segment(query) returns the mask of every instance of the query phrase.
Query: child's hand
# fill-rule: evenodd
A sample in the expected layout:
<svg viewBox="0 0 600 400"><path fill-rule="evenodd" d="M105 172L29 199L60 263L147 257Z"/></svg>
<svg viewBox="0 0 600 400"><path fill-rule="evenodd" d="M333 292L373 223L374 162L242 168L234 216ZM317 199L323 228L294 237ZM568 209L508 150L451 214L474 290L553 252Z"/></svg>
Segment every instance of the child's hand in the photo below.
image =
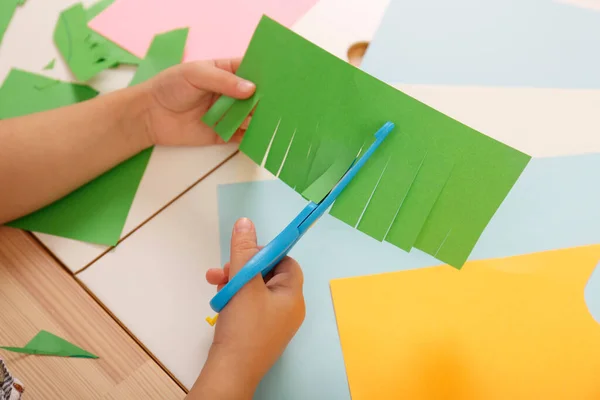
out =
<svg viewBox="0 0 600 400"><path fill-rule="evenodd" d="M304 320L305 312L305 305L302 291L303 277L300 267L293 259L286 257L273 271L272 276L265 282L260 275L253 279L238 292L220 314L216 324L214 340L205 366L189 397L201 399L251 399L259 382L277 360ZM232 234L230 263L223 269L208 270L207 279L211 284L222 286L258 252L255 228L250 220L244 218L237 221Z"/></svg>
<svg viewBox="0 0 600 400"><path fill-rule="evenodd" d="M193 145L197 146L223 143L217 134L208 126L201 121L202 117L221 94L240 99L247 98L253 94L255 90L254 84L236 76L235 73L239 65L240 60L222 60L218 61L205 61L185 63L169 68L141 85L146 93L148 134L151 143L157 145ZM241 128L231 140L239 140L243 132Z"/></svg>

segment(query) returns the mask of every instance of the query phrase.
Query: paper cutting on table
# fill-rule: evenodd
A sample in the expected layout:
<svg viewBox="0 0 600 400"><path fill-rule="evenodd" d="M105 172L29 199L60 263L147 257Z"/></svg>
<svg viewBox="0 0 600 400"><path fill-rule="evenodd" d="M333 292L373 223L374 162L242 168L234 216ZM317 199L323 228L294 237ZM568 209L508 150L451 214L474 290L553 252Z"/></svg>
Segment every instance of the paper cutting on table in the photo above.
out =
<svg viewBox="0 0 600 400"><path fill-rule="evenodd" d="M19 6L24 4L25 0L3 0L0 4L0 44L2 43L2 39L17 8Z"/></svg>
<svg viewBox="0 0 600 400"><path fill-rule="evenodd" d="M52 60L47 63L49 64L45 64L47 65L43 67L43 70L51 70L53 69L55 65L56 59L52 59Z"/></svg>
<svg viewBox="0 0 600 400"><path fill-rule="evenodd" d="M60 81L18 69L12 69L7 76L0 89L0 119L5 119L53 109L90 99L97 96L98 92L89 86Z"/></svg>
<svg viewBox="0 0 600 400"><path fill-rule="evenodd" d="M148 148L59 200L35 212L10 223L8 225L19 228L104 245L115 245L119 240L138 187L150 158L153 148ZM142 82L164 69L181 62L186 38L186 30L184 29L157 35L147 55L140 65L130 85L134 85ZM40 111L45 108L36 109L35 104L31 104L26 96L28 92L20 93L19 84L13 79L6 94L19 93L19 98L23 100L17 103L19 115ZM46 105L54 100L43 95L46 90L58 90L51 85L46 89L41 91L41 105ZM4 100L13 107L7 96L0 96L0 106ZM75 97L68 98L74 103ZM70 104L65 101L59 105ZM18 116L14 114L3 117ZM74 85L74 89L82 86Z"/></svg>
<svg viewBox="0 0 600 400"><path fill-rule="evenodd" d="M54 41L65 61L77 79L84 82L90 79L105 69L117 66L119 64L137 64L141 61L138 58L92 30L88 26L88 19L108 5L105 1L92 6L87 13L81 3L76 4L61 13L54 32Z"/></svg>
<svg viewBox="0 0 600 400"><path fill-rule="evenodd" d="M185 61L205 59L224 59L242 57L256 26L263 14L270 16L286 26L290 26L315 4L319 0L297 0L292 2L285 0L257 0L253 1L237 0L204 1L194 0L174 0L169 2L154 0L119 0L90 22L90 27L140 57L146 52L154 35L169 30L186 26L190 28L190 36L186 50Z"/></svg>
<svg viewBox="0 0 600 400"><path fill-rule="evenodd" d="M415 270L336 280L331 281L331 290L352 399L395 398L424 399L455 399L564 398L597 399L599 390L596 371L600 370L600 326L590 315L582 295L586 282L600 261L600 245L559 250L500 259L470 261L459 271L443 266Z"/></svg>
<svg viewBox="0 0 600 400"><path fill-rule="evenodd" d="M49 332L42 330L29 342L23 347L0 346L0 348L8 351L27 354L64 357L83 358L90 358L97 359L97 356Z"/></svg>
<svg viewBox="0 0 600 400"><path fill-rule="evenodd" d="M307 311L304 323L287 348L279 362L272 368L259 385L256 396L262 400L299 400L323 398L341 400L349 400L350 396L328 282L333 279L422 268L440 264L434 258L414 250L408 253L385 243L379 243L327 214L313 227L290 253L304 268L304 293ZM600 167L600 153L587 155L532 159L520 178L488 225L471 255L470 260L506 257L563 248L586 246L600 243L600 186L589 184L597 180ZM280 180L218 186L219 226L221 249L221 265L229 260L231 229L238 217L248 217L253 221L259 236L259 244L265 244L279 233L306 203L303 199ZM586 288L585 302L593 315L600 316L600 291ZM599 266L590 279L600 274Z"/></svg>
<svg viewBox="0 0 600 400"><path fill-rule="evenodd" d="M406 249L418 248L458 268L464 263L481 233L531 158L444 115L333 56L265 16L258 27L237 74L256 83L257 91L252 98L240 102L222 96L203 119L228 141L248 114L256 107L251 123L239 148L258 164L262 165L299 193L307 195L311 201L318 202L336 183L340 173L372 140L372 133L388 119L397 125L379 151L369 161L336 202L331 211L332 215L374 237ZM316 182L320 183L318 189L305 191Z"/></svg>
<svg viewBox="0 0 600 400"><path fill-rule="evenodd" d="M512 0L492 2L473 0L461 0L450 2L439 0L414 1L406 0L392 0L379 29L362 64L364 69L378 78L391 83L546 88L579 89L600 89L600 51L600 13L596 10L581 8L575 5L553 0Z"/></svg>

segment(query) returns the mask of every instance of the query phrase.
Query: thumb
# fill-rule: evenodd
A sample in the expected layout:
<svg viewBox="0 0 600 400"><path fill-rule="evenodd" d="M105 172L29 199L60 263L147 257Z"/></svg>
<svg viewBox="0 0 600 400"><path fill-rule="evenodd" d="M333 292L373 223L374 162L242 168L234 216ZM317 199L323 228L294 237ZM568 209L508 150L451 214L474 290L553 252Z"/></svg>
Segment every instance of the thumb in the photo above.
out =
<svg viewBox="0 0 600 400"><path fill-rule="evenodd" d="M249 97L255 92L255 84L240 77L231 72L227 71L209 63L202 62L188 63L184 72L186 78L192 85L198 89L205 90L225 95L233 98L244 99Z"/></svg>
<svg viewBox="0 0 600 400"><path fill-rule="evenodd" d="M235 222L232 234L231 243L229 278L233 277L259 250L257 243L257 238L255 228L252 222L247 218L242 218Z"/></svg>

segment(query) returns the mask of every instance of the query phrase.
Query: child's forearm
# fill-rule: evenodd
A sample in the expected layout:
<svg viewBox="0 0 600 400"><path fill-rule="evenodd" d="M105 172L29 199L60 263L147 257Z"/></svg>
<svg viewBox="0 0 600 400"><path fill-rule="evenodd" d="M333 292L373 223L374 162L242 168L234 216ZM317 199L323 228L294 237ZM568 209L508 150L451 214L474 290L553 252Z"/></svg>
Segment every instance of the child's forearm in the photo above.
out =
<svg viewBox="0 0 600 400"><path fill-rule="evenodd" d="M259 379L251 372L252 366L244 365L239 362L239 354L225 349L220 349L213 344L208 359L200 375L185 400L251 400L257 387Z"/></svg>
<svg viewBox="0 0 600 400"><path fill-rule="evenodd" d="M151 145L147 127L146 95L142 87L132 87L71 106L17 118L0 121L0 224L27 214L60 198Z"/></svg>

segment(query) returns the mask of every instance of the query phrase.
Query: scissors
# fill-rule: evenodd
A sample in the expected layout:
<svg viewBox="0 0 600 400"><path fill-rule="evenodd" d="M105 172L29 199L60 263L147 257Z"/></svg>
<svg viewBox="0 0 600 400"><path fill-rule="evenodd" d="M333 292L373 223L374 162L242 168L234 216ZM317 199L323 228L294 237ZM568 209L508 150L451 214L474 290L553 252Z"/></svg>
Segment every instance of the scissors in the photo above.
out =
<svg viewBox="0 0 600 400"><path fill-rule="evenodd" d="M279 235L257 253L254 257L250 259L242 269L230 279L228 283L211 299L210 305L213 310L218 313L226 306L231 299L243 286L260 273L263 277L271 271L289 252L293 247L334 202L349 183L390 133L394 127L393 122L386 122L375 134L375 140L367 150L358 160L354 160L344 175L323 200L318 203L310 202ZM217 317L206 319L212 326Z"/></svg>

